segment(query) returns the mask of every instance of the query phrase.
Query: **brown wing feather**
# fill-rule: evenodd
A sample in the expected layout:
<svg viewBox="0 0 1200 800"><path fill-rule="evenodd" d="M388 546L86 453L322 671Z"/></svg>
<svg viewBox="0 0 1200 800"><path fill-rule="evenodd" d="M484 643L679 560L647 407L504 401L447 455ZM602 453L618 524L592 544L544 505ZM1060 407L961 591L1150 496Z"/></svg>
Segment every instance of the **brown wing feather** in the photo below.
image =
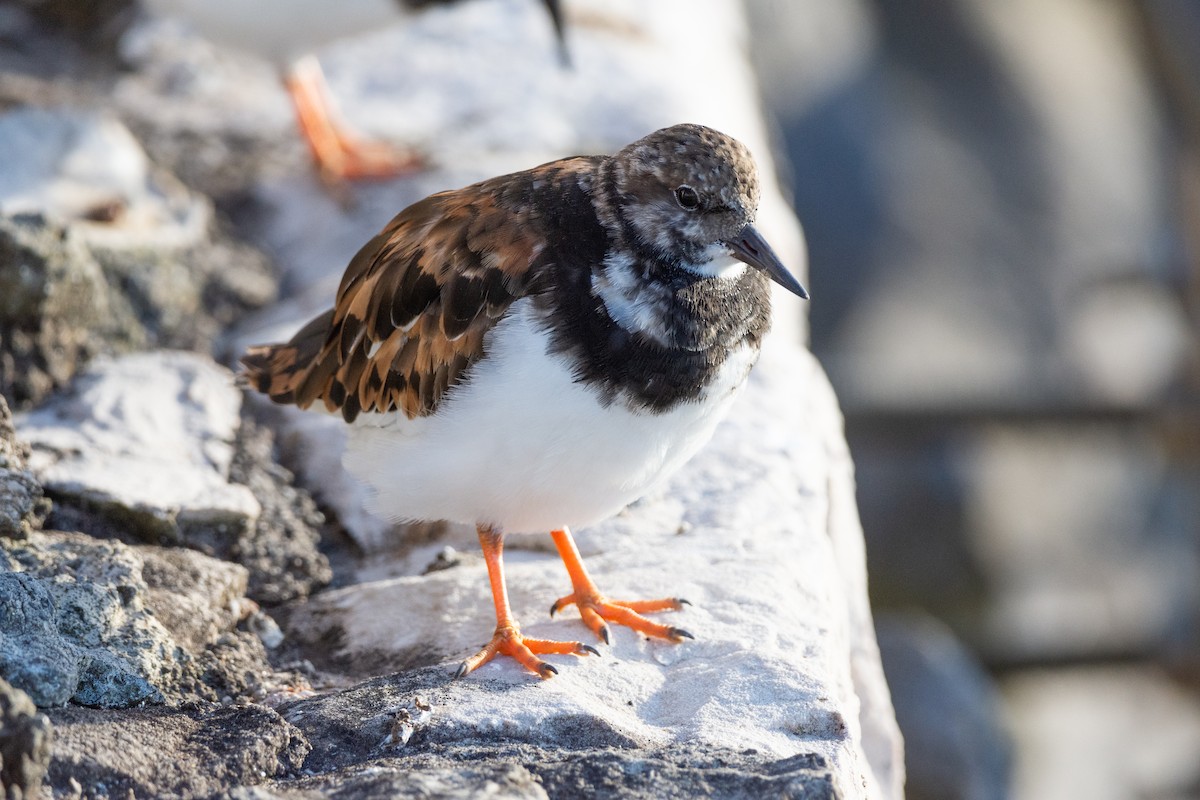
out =
<svg viewBox="0 0 1200 800"><path fill-rule="evenodd" d="M445 393L483 353L485 337L516 299L529 293L545 235L541 215L530 212L534 187L575 179L593 165L590 159L569 159L427 198L402 211L352 258L340 284L334 309L313 320L287 344L252 347L243 359L247 382L276 401L306 407L320 399L328 411L340 410L349 422L361 412L403 411L410 418L432 413Z"/></svg>

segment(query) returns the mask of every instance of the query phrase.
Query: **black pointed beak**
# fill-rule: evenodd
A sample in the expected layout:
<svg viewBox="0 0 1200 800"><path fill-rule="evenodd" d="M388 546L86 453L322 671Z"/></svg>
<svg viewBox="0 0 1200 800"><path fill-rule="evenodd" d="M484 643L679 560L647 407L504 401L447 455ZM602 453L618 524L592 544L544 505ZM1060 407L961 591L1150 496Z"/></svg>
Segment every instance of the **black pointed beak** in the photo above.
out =
<svg viewBox="0 0 1200 800"><path fill-rule="evenodd" d="M572 66L571 59L566 40L564 15L560 0L542 0L544 5L551 19L555 32L559 53L560 62L563 67L568 68Z"/></svg>
<svg viewBox="0 0 1200 800"><path fill-rule="evenodd" d="M809 295L802 285L786 268L767 242L762 237L753 225L747 224L736 237L726 240L725 244L729 246L734 257L747 264L762 270L773 280L786 289L804 299L808 299Z"/></svg>

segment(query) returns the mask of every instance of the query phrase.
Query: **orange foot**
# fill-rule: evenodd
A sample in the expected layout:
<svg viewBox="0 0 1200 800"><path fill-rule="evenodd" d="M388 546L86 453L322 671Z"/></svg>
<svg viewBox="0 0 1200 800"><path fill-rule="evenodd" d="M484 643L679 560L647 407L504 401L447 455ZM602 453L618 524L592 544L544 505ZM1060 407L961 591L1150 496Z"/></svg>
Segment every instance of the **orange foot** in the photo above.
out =
<svg viewBox="0 0 1200 800"><path fill-rule="evenodd" d="M580 595L579 591L556 600L549 611L552 617L560 610L574 604L578 606L582 620L605 644L610 644L610 634L606 621L620 624L647 635L676 642L696 638L683 628L656 623L644 617L642 613L670 610L681 610L684 605L691 605L687 600L680 598L666 598L654 600L628 601L614 601L608 599L593 589Z"/></svg>
<svg viewBox="0 0 1200 800"><path fill-rule="evenodd" d="M461 663L454 678L460 678L492 660L497 654L512 657L528 669L547 680L559 671L554 666L536 657L536 654L547 654L600 655L599 651L589 645L577 642L564 642L527 638L521 635L517 627L510 624L497 627L491 641L476 654Z"/></svg>
<svg viewBox="0 0 1200 800"><path fill-rule="evenodd" d="M389 178L422 169L425 165L423 159L413 151L395 148L382 142L364 140L349 132L341 120L332 101L318 61L311 55L295 63L286 79L286 85L294 103L300 127L322 176L331 181L346 179Z"/></svg>
<svg viewBox="0 0 1200 800"><path fill-rule="evenodd" d="M422 157L414 151L399 149L381 142L361 140L346 132L338 131L336 140L319 142L314 139L308 140L320 173L332 180L387 179L425 169L426 164Z"/></svg>
<svg viewBox="0 0 1200 800"><path fill-rule="evenodd" d="M612 601L598 591L583 565L578 551L568 530L564 528L551 534L576 591L555 601L550 610L552 617L560 610L571 605L576 605L585 624L606 644L610 644L610 633L605 620L626 626L647 635L676 642L696 637L682 628L660 624L646 618L641 614L667 610L680 610L691 603L681 598L666 598L654 600L626 601Z"/></svg>

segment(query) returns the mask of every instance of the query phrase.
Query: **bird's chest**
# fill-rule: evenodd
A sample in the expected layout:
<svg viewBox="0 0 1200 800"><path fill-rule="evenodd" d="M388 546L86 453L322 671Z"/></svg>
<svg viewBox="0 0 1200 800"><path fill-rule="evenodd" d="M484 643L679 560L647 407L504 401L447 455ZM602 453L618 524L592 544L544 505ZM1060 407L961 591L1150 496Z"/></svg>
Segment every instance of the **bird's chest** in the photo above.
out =
<svg viewBox="0 0 1200 800"><path fill-rule="evenodd" d="M444 415L434 423L449 439L470 432L461 446L474 455L473 479L488 487L480 513L496 514L495 521L515 530L543 528L547 525L587 524L611 515L668 477L705 444L735 397L758 353L746 346L726 355L719 370L690 398L654 409L635 393L606 393L596 384L580 379L578 366L569 353L553 353L551 337L530 307L521 309L498 327L490 341L488 357L477 365L466 382L449 396Z"/></svg>
<svg viewBox="0 0 1200 800"><path fill-rule="evenodd" d="M566 361L576 381L591 389L606 404L623 403L651 414L663 414L688 404L705 404L745 378L746 360L724 363L744 350L752 363L770 318L767 304L752 291L744 291L738 282L726 281L720 291L707 283L687 293L658 282L644 282L621 262L599 275L563 275L554 291L534 300L541 321L550 334L549 350ZM753 278L745 282L753 289Z"/></svg>

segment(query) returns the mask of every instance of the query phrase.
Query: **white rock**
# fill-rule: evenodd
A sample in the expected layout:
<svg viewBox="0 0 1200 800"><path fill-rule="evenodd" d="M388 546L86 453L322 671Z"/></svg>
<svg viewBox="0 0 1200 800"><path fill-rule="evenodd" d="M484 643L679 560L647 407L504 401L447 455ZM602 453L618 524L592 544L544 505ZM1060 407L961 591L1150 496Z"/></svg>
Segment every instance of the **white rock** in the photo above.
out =
<svg viewBox="0 0 1200 800"><path fill-rule="evenodd" d="M212 213L208 202L190 193L175 177L153 168L141 146L119 119L106 114L86 111L20 108L0 114L0 152L21 153L21 158L8 160L0 174L0 214L40 213L57 222L72 225L87 241L114 247L143 246L184 246L198 242L205 232Z"/></svg>
<svg viewBox="0 0 1200 800"><path fill-rule="evenodd" d="M156 520L169 528L180 518L198 522L254 521L261 509L248 487L230 484L227 477L233 454L233 439L240 423L241 394L228 371L203 356L179 352L154 352L95 362L77 381L73 391L15 419L18 435L32 443L31 468L50 494L66 495L88 503L115 504Z"/></svg>

